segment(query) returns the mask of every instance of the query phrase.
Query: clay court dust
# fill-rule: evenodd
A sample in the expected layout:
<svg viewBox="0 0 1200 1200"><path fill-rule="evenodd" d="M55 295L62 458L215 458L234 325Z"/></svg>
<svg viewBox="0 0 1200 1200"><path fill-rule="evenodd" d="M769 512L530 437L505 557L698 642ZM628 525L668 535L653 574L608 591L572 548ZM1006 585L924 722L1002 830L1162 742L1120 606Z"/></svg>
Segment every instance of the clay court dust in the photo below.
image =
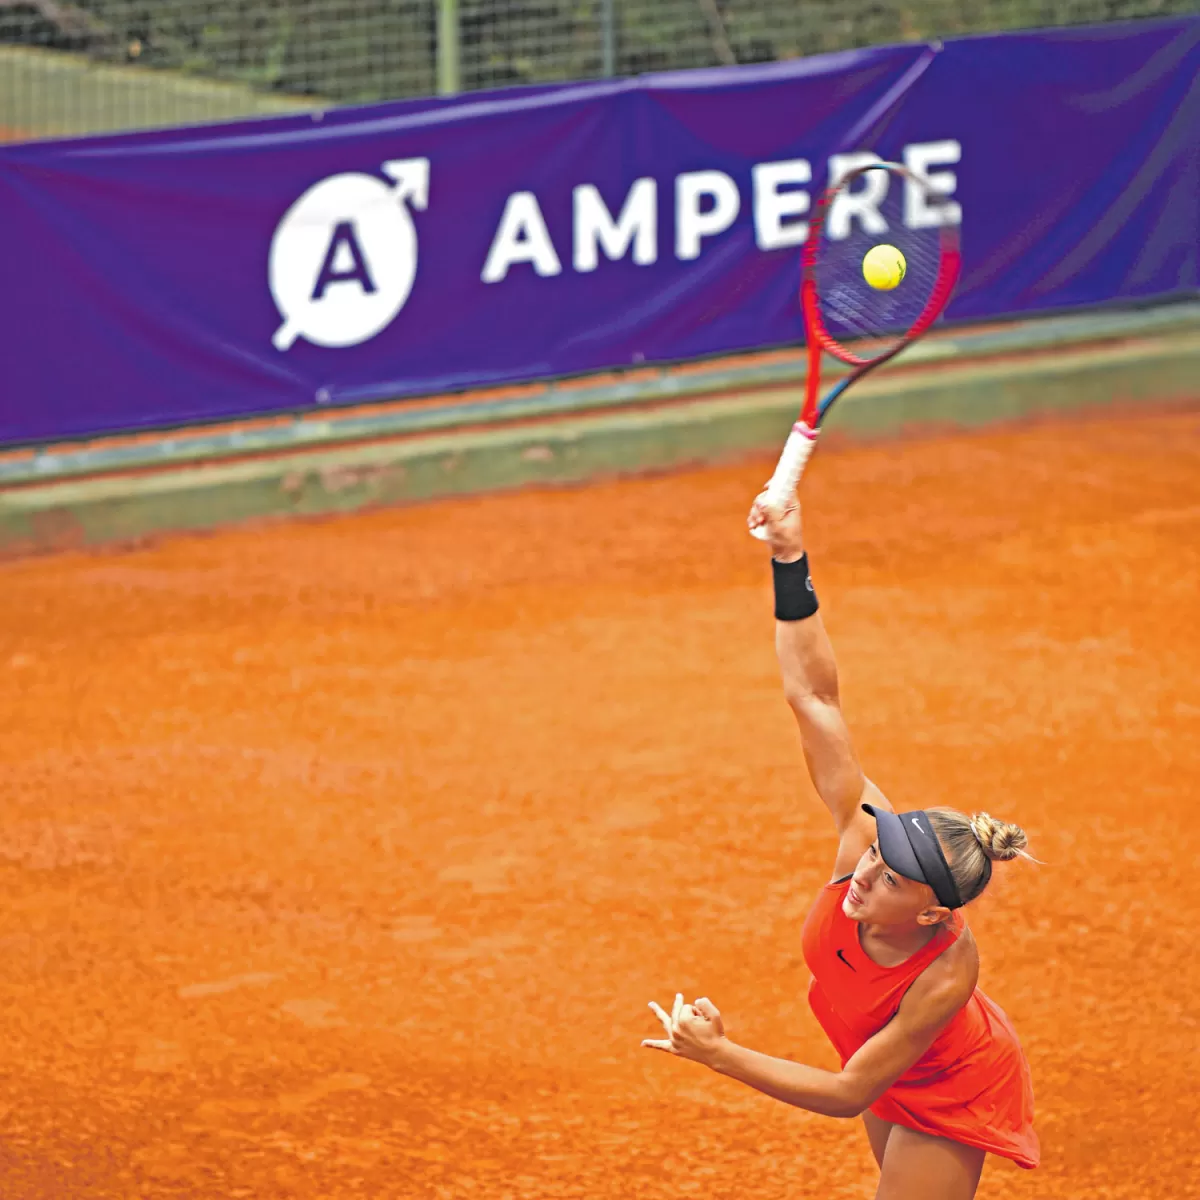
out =
<svg viewBox="0 0 1200 1200"><path fill-rule="evenodd" d="M0 1195L23 1197L715 1198L845 1200L873 1195L873 1169L860 1125L807 1115L638 1044L657 1030L646 1001L710 995L736 1041L827 1067L834 1059L806 1005L800 922L833 862L830 822L809 787L774 665L767 552L742 527L767 461L666 477L479 499L176 540L138 551L29 560L0 567L0 932L4 1051L0 1066ZM822 451L805 481L807 532L816 583L840 661L844 704L866 769L898 805L976 807L1024 824L1043 867L1012 863L969 915L983 954L982 986L1012 1016L1033 1065L1044 1166L1029 1173L989 1159L980 1198L1140 1200L1197 1194L1200 857L1200 413L1181 413Z"/></svg>

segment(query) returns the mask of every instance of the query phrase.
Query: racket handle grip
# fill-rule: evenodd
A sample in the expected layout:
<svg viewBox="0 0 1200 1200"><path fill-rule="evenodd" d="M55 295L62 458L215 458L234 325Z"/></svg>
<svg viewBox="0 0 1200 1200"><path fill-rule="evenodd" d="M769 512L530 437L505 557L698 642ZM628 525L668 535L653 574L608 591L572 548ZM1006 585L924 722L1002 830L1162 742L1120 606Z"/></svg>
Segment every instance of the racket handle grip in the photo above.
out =
<svg viewBox="0 0 1200 1200"><path fill-rule="evenodd" d="M768 506L781 512L786 510L791 504L808 460L816 445L818 431L801 422L797 422L789 435L772 476L765 489L765 499ZM752 536L764 541L768 538L764 524L750 531Z"/></svg>

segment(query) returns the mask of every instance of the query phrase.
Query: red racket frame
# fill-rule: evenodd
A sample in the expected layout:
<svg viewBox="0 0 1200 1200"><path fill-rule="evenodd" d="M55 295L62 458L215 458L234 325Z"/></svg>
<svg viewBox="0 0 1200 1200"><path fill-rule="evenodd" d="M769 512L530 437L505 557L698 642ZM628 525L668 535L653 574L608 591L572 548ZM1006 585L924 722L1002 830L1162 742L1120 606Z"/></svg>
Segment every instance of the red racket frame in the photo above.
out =
<svg viewBox="0 0 1200 1200"><path fill-rule="evenodd" d="M940 256L938 270L927 302L909 329L884 351L873 356L863 356L841 345L828 330L821 315L819 285L819 251L830 206L839 193L869 171L884 169L922 187L930 198L945 202L947 198L900 163L876 162L853 169L832 186L826 188L817 202L801 254L800 300L806 332L808 363L805 400L800 421L814 432L837 398L854 382L868 372L890 360L928 331L947 306L961 272L961 250L958 224L947 222L940 225ZM820 359L823 350L855 370L837 384L823 404L819 401Z"/></svg>

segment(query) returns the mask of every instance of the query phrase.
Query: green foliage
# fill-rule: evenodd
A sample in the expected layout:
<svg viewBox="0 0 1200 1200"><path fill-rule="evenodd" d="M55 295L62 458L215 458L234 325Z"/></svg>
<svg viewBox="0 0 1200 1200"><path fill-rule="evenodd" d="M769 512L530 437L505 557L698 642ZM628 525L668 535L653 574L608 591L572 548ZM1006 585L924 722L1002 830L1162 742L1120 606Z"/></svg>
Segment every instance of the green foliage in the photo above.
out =
<svg viewBox="0 0 1200 1200"><path fill-rule="evenodd" d="M83 50L99 61L130 63L240 82L259 90L320 97L342 103L424 94L435 90L437 0L72 0L20 0L0 6L0 40ZM660 0L613 0L618 70L621 74L715 65L731 51L738 62L759 62L858 46L993 30L1194 12L1197 0ZM603 0L460 0L462 78L467 88L594 77L603 70Z"/></svg>
<svg viewBox="0 0 1200 1200"><path fill-rule="evenodd" d="M164 68L243 83L259 89L321 96L345 103L429 92L434 88L435 0L74 0L73 9L85 15L92 33L89 37L70 36L45 18L47 12L58 15L65 6L30 3L26 12L10 10L0 33L5 40L87 51L96 60Z"/></svg>

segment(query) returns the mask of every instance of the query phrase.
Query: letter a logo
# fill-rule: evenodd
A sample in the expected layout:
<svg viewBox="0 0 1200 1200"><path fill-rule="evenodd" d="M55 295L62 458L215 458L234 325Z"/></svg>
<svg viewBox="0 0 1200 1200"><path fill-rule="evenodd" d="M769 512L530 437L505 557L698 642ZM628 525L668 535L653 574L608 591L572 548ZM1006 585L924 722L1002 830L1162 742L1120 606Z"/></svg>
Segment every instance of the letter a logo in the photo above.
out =
<svg viewBox="0 0 1200 1200"><path fill-rule="evenodd" d="M283 320L272 341L280 352L288 350L299 337L322 347L349 347L374 338L395 319L409 298L419 266L417 236L410 209L426 209L429 190L429 159L420 158L386 162L381 167L390 182L365 173L348 173L327 178L307 190L284 215L272 240L268 271L270 289Z"/></svg>

